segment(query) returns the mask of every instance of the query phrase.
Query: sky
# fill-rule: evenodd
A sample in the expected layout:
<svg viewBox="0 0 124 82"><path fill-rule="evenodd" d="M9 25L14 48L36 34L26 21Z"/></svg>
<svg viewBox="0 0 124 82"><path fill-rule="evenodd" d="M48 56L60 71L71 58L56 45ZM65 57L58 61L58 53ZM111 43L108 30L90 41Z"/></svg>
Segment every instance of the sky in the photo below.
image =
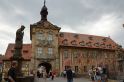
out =
<svg viewBox="0 0 124 82"><path fill-rule="evenodd" d="M124 0L46 0L46 5L48 9L48 21L49 21L53 24L58 26L61 27L61 32L69 32L85 34L102 36L109 37L115 41L117 43L123 46L124 48L124 30L123 26L124 22ZM40 12L43 5L44 0L0 0L0 54L2 54L4 55L6 50L9 43L15 43L16 30L22 25L23 25L26 27L24 31L24 36L23 43L31 43L30 36L30 24L33 24L37 22L41 19Z"/></svg>

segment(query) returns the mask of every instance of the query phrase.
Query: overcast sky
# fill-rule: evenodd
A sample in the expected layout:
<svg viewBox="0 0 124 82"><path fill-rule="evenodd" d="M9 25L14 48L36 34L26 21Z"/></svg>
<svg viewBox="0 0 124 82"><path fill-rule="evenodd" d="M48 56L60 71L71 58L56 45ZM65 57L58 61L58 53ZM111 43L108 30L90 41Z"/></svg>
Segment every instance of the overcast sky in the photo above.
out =
<svg viewBox="0 0 124 82"><path fill-rule="evenodd" d="M124 29L122 26L122 25L124 22L124 0L46 0L46 5L48 9L49 14L48 15L48 21L60 27L62 32L70 32L86 34L97 35L101 36L110 37L117 43L123 46L124 46ZM40 12L43 5L43 0L0 0L0 52L1 54L5 54L5 52L9 43L14 43L15 41L15 33L18 28L23 24L26 27L24 37L24 43L31 43L30 38L30 24L36 23L37 22L41 19Z"/></svg>

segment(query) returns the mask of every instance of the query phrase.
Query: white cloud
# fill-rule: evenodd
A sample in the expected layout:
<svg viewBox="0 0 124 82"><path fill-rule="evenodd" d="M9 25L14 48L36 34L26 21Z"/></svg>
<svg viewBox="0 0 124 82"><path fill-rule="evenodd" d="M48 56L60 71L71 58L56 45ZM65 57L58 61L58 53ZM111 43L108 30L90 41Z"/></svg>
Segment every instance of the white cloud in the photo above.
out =
<svg viewBox="0 0 124 82"><path fill-rule="evenodd" d="M89 0L64 0L48 0L46 4L48 8L49 15L48 16L48 20L50 20L50 22L55 22L52 24L57 24L57 26L61 26L61 31L66 32L70 32L95 35L107 36L111 36L111 38L119 43L124 45L124 39L123 34L124 36L124 30L122 27L122 26L124 19L124 14L123 16L124 10L123 12L124 4L124 0L118 0L120 1L114 0ZM40 20L40 11L43 5L43 1L35 0L37 1L31 0L6 0L0 0L0 34L1 41L0 39L0 47L1 45L0 53L4 53L7 47L8 43L15 42L15 33L16 31L21 25L22 24L26 26L24 37L24 43L26 43L30 42L30 32L29 25L34 23Z"/></svg>
<svg viewBox="0 0 124 82"><path fill-rule="evenodd" d="M75 33L76 31L69 26L67 25L60 25L61 27L61 32L71 32Z"/></svg>

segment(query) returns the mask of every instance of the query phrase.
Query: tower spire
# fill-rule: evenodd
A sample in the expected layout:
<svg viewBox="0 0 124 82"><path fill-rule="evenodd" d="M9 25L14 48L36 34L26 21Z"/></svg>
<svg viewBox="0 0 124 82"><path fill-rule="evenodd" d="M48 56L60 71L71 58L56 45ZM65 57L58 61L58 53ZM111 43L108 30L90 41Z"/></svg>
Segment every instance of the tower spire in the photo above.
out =
<svg viewBox="0 0 124 82"><path fill-rule="evenodd" d="M47 17L48 13L47 8L45 4L46 4L46 0L44 0L44 5L41 10L40 15L41 13L41 20L46 21L47 21Z"/></svg>
<svg viewBox="0 0 124 82"><path fill-rule="evenodd" d="M44 0L44 6L46 2L46 1L47 0Z"/></svg>

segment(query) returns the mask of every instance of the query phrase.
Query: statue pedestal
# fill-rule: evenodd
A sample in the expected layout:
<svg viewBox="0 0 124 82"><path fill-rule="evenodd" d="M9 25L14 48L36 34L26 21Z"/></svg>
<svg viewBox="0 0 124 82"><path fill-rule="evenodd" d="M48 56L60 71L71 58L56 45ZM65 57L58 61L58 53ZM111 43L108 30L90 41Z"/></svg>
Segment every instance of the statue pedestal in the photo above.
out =
<svg viewBox="0 0 124 82"><path fill-rule="evenodd" d="M34 76L26 76L24 77L17 77L17 82L34 82Z"/></svg>
<svg viewBox="0 0 124 82"><path fill-rule="evenodd" d="M17 82L34 82L34 76L25 76L23 77L19 77L15 78L17 79ZM7 79L9 78L4 78L5 81L9 80Z"/></svg>

